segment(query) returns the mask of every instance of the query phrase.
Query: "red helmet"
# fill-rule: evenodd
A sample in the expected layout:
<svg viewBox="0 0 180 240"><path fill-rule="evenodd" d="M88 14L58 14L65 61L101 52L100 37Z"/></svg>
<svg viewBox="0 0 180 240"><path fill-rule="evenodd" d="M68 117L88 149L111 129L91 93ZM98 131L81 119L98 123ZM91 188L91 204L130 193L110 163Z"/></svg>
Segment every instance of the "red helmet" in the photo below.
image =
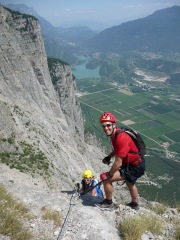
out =
<svg viewBox="0 0 180 240"><path fill-rule="evenodd" d="M105 122L109 122L116 123L116 118L112 113L108 112L104 112L101 116L99 121L101 122L99 123Z"/></svg>

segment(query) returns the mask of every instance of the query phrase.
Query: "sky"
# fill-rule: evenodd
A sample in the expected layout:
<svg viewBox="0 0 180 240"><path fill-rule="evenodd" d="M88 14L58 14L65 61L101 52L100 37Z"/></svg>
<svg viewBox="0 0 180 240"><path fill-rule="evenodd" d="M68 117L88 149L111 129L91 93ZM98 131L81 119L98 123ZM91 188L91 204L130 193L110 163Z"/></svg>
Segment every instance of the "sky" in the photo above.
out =
<svg viewBox="0 0 180 240"><path fill-rule="evenodd" d="M33 7L36 12L41 16L50 22L53 26L60 26L69 27L79 25L89 25L89 27L95 26L93 28L100 26L109 27L120 24L123 22L125 22L148 16L157 10L167 8L176 5L180 5L180 0L0 0L0 4L7 4L11 3L16 4L24 4L29 7Z"/></svg>

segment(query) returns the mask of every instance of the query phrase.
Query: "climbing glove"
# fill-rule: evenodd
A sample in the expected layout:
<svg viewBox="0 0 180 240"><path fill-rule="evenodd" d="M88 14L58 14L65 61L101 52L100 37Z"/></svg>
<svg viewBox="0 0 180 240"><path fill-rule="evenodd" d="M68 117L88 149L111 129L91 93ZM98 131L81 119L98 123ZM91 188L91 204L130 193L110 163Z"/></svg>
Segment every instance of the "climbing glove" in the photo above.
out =
<svg viewBox="0 0 180 240"><path fill-rule="evenodd" d="M103 173L100 175L100 179L103 181L109 178L110 178L109 172L105 172L107 173Z"/></svg>
<svg viewBox="0 0 180 240"><path fill-rule="evenodd" d="M106 156L102 161L103 163L109 165L110 163L111 157L110 156Z"/></svg>

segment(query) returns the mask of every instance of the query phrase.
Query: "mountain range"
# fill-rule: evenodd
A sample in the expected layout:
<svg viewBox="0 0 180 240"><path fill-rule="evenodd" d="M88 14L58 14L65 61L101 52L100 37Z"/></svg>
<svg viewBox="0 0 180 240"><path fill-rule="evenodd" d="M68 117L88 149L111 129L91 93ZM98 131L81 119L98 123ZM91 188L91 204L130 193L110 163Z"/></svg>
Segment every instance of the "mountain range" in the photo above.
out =
<svg viewBox="0 0 180 240"><path fill-rule="evenodd" d="M159 10L148 16L144 18L131 21L122 24L118 26L112 27L105 30L100 33L93 38L87 41L84 45L87 48L89 48L93 51L122 53L136 51L148 51L155 52L168 53L172 52L176 53L180 52L180 6L174 6L166 9Z"/></svg>
<svg viewBox="0 0 180 240"><path fill-rule="evenodd" d="M157 11L147 17L123 23L117 26L110 27L99 33L93 31L89 28L85 26L82 26L70 28L65 28L55 27L46 20L37 14L37 13L34 9L30 8L23 4L6 4L7 7L13 10L28 14L31 14L39 19L42 33L44 40L46 52L48 56L62 59L71 64L77 63L80 61L76 55L85 51L92 52L103 52L101 53L113 52L121 54L129 52L140 51L152 52L165 54L170 53L176 53L180 52L180 6L175 6Z"/></svg>
<svg viewBox="0 0 180 240"><path fill-rule="evenodd" d="M77 46L78 46L89 39L95 36L97 33L93 31L88 27L86 26L72 27L68 28L56 27L54 26L45 19L38 14L33 8L29 7L28 7L24 4L6 4L5 6L10 9L12 10L31 15L37 18L39 21L45 46L46 52L49 57L59 58L69 63L78 63L78 59L75 55Z"/></svg>

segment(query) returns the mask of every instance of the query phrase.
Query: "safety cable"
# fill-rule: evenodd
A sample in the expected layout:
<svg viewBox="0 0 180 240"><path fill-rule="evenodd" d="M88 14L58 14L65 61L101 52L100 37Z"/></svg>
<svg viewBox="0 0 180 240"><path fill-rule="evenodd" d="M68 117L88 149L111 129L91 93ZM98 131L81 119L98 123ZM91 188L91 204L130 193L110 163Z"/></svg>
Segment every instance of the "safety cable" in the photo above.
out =
<svg viewBox="0 0 180 240"><path fill-rule="evenodd" d="M63 231L65 228L65 224L67 223L68 217L69 216L73 203L72 205L72 200L74 196L79 196L79 186L80 186L78 182L76 186L78 188L74 191L76 192L72 194L70 199L69 208L65 218L62 226L58 236L57 239L58 240L59 240L63 239L64 233L64 231Z"/></svg>

